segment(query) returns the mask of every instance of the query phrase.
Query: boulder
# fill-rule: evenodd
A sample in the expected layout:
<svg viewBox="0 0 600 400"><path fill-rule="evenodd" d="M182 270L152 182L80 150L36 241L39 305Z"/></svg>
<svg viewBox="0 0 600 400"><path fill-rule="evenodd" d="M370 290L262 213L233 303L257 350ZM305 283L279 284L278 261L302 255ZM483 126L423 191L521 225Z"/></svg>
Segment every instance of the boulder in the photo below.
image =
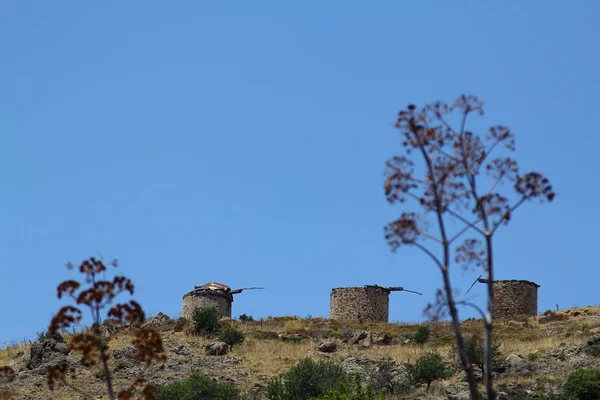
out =
<svg viewBox="0 0 600 400"><path fill-rule="evenodd" d="M58 342L54 339L47 339L41 342L37 342L33 343L30 350L30 354L27 365L28 368L35 370L41 373L45 373L50 368L62 362L66 361L69 353L69 349L67 344L63 342Z"/></svg>
<svg viewBox="0 0 600 400"><path fill-rule="evenodd" d="M157 331L161 332L173 329L177 323L177 320L173 320L168 316L160 312L153 317L146 320L142 325L143 328L151 328Z"/></svg>
<svg viewBox="0 0 600 400"><path fill-rule="evenodd" d="M205 347L205 353L208 355L219 356L227 354L228 350L228 346L227 343L223 342L214 342L207 344Z"/></svg>
<svg viewBox="0 0 600 400"><path fill-rule="evenodd" d="M363 385L371 385L376 391L385 388L387 392L392 394L405 392L411 384L409 375L404 366L384 360L376 360L364 355L358 355L349 357L342 361L341 365L345 372L352 376L359 375Z"/></svg>
<svg viewBox="0 0 600 400"><path fill-rule="evenodd" d="M522 358L516 355L512 354L506 357L506 362L508 366L515 369L521 367L525 362Z"/></svg>
<svg viewBox="0 0 600 400"><path fill-rule="evenodd" d="M600 355L600 334L592 336L587 340L587 341L584 346L584 350L586 354L596 357L596 356Z"/></svg>
<svg viewBox="0 0 600 400"><path fill-rule="evenodd" d="M337 342L334 340L326 340L318 344L317 349L320 352L328 353L332 353L336 351L337 349Z"/></svg>

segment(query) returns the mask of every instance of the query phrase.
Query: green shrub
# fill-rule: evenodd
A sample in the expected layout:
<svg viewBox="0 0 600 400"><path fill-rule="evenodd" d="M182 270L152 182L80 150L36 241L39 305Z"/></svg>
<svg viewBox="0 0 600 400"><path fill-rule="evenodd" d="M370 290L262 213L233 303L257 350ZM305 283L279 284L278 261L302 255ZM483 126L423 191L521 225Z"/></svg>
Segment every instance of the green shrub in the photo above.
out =
<svg viewBox="0 0 600 400"><path fill-rule="evenodd" d="M251 316L249 316L244 313L239 316L239 320L242 322L250 322L254 321L253 317Z"/></svg>
<svg viewBox="0 0 600 400"><path fill-rule="evenodd" d="M312 399L310 400L385 400L385 392L384 390L377 392L370 386L363 388L360 383L360 377L357 376L356 390L352 391L346 383L341 383L332 391L320 397Z"/></svg>
<svg viewBox="0 0 600 400"><path fill-rule="evenodd" d="M377 369L375 373L371 374L371 386L377 390L385 390L386 393L393 394L408 393L413 388L413 382L404 382L400 381L396 378L402 367L397 364L392 358L386 358L379 361L377 365Z"/></svg>
<svg viewBox="0 0 600 400"><path fill-rule="evenodd" d="M156 400L194 400L198 399L209 400L241 400L240 391L234 386L230 384L218 382L204 375L197 371L193 370L191 374L186 380L174 382L159 388L156 394Z"/></svg>
<svg viewBox="0 0 600 400"><path fill-rule="evenodd" d="M66 341L65 340L61 333L58 332L50 333L46 331L41 331L43 332L38 332L38 336L37 339L39 342L43 342L49 339L53 339L57 342L63 343Z"/></svg>
<svg viewBox="0 0 600 400"><path fill-rule="evenodd" d="M240 344L244 341L245 337L244 333L238 329L232 328L227 328L221 332L219 336L219 340L228 344L230 350L232 350L234 344Z"/></svg>
<svg viewBox="0 0 600 400"><path fill-rule="evenodd" d="M340 385L346 384L347 377L341 366L329 361L322 361L316 362L308 358L306 358L286 373L269 381L267 387L267 397L271 400L303 400L322 397L337 389L340 389Z"/></svg>
<svg viewBox="0 0 600 400"><path fill-rule="evenodd" d="M443 379L450 376L450 371L448 367L444 362L438 352L434 348L429 354L419 357L414 365L406 362L405 366L413 381L415 383L419 385L425 383L427 384L427 390L428 392L432 382L435 380Z"/></svg>
<svg viewBox="0 0 600 400"><path fill-rule="evenodd" d="M334 331L330 332L329 337L340 339L342 338L342 333L336 330L337 331Z"/></svg>
<svg viewBox="0 0 600 400"><path fill-rule="evenodd" d="M485 357L484 342L482 338L478 336L469 336L464 338L465 350L469 361L483 373L485 364ZM504 361L502 357L502 354L499 349L501 344L492 344L492 360L494 369L499 369L503 368ZM453 347L455 353L458 358L458 349L455 343Z"/></svg>
<svg viewBox="0 0 600 400"><path fill-rule="evenodd" d="M219 329L219 321L220 315L218 311L214 306L210 308L198 308L194 309L193 313L194 331L197 335L208 335L215 332Z"/></svg>
<svg viewBox="0 0 600 400"><path fill-rule="evenodd" d="M424 325L420 325L414 334L413 339L414 341L419 344L423 344L427 342L429 340L430 334L430 328Z"/></svg>
<svg viewBox="0 0 600 400"><path fill-rule="evenodd" d="M564 397L568 400L586 400L597 399L600 392L600 378L599 371L595 369L578 369L569 374L563 387Z"/></svg>
<svg viewBox="0 0 600 400"><path fill-rule="evenodd" d="M251 334L252 337L258 340L281 340L277 332L269 331L257 331L252 333Z"/></svg>

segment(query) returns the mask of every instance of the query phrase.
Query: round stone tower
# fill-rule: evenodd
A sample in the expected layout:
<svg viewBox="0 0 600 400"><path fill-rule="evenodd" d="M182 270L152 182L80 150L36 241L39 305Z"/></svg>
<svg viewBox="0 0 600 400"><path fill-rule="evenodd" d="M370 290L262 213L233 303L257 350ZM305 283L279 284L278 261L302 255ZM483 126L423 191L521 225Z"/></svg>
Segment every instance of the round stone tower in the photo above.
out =
<svg viewBox="0 0 600 400"><path fill-rule="evenodd" d="M336 288L332 289L330 297L330 310L329 319L362 321L379 322L388 322L389 302L390 289L374 285L372 286L368 285L363 287L354 287Z"/></svg>
<svg viewBox="0 0 600 400"><path fill-rule="evenodd" d="M538 288L541 286L531 281L523 280L498 280L493 282L494 292L494 319L505 319L516 318L526 316L537 316L538 303Z"/></svg>
<svg viewBox="0 0 600 400"><path fill-rule="evenodd" d="M181 317L192 320L193 316L193 312L195 308L209 308L213 307L217 309L222 317L226 317L231 318L232 314L232 310L233 294L228 286L212 282L198 287L183 296Z"/></svg>

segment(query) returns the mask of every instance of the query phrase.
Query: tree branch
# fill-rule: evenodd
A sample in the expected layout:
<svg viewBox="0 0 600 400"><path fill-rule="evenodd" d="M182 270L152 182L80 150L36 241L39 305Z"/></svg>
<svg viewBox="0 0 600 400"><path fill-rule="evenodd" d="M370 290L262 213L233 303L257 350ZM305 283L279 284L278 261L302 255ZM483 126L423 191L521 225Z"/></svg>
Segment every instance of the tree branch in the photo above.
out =
<svg viewBox="0 0 600 400"><path fill-rule="evenodd" d="M503 216L499 221L495 223L491 231L492 236L495 232L501 225L505 220L507 220L506 216ZM510 214L511 214L521 205L527 200L524 196L510 209Z"/></svg>
<svg viewBox="0 0 600 400"><path fill-rule="evenodd" d="M442 264L436 256L428 249L424 246L416 242L410 243L415 246L427 254L436 264L439 268L443 270L444 268Z"/></svg>

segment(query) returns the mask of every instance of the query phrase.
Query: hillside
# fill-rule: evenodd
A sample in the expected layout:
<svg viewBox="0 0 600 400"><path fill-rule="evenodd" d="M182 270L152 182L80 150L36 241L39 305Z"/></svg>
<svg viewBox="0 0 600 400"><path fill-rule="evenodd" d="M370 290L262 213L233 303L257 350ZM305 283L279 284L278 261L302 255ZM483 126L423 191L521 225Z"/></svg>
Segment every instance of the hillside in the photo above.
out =
<svg viewBox="0 0 600 400"><path fill-rule="evenodd" d="M220 381L233 383L251 398L265 398L266 383L270 378L288 370L305 357L316 359L330 359L343 365L345 369L372 376L381 360L390 358L397 363L412 362L435 347L449 363L454 361L453 337L448 323L429 323L430 339L424 344L417 344L411 338L419 325L372 323L362 324L314 318L278 317L257 321L222 320L221 325L234 326L246 333L246 340L226 355L214 356L205 354L205 345L216 340L189 335L190 326L160 314L146 321L161 332L168 359L164 365L152 366L145 373L151 383L159 386L186 378L192 369L197 369ZM560 392L568 373L582 367L600 367L600 343L597 350L592 341L585 343L600 331L600 308L587 307L547 313L527 320L499 322L496 326L496 338L507 366L497 373L496 385L500 399L551 398ZM48 356L32 358L31 345L19 345L0 350L0 366L11 366L17 373L11 383L0 383L0 389L12 389L15 399L83 399L83 396L63 388L51 393L47 386L45 372L53 359L51 354L60 354L78 367L72 382L98 398L105 398L102 377L98 370L89 369L79 365L75 354L64 355L58 347ZM111 361L117 388L125 387L142 369L131 359L130 330L126 327L115 326L108 320L103 325L112 355ZM433 384L429 394L421 387L409 393L392 394L389 398L424 399L464 399L467 384L461 381L463 374L457 370L450 378ZM481 321L469 320L462 323L466 334L481 334ZM323 341L336 342L336 351L322 352L316 349Z"/></svg>

